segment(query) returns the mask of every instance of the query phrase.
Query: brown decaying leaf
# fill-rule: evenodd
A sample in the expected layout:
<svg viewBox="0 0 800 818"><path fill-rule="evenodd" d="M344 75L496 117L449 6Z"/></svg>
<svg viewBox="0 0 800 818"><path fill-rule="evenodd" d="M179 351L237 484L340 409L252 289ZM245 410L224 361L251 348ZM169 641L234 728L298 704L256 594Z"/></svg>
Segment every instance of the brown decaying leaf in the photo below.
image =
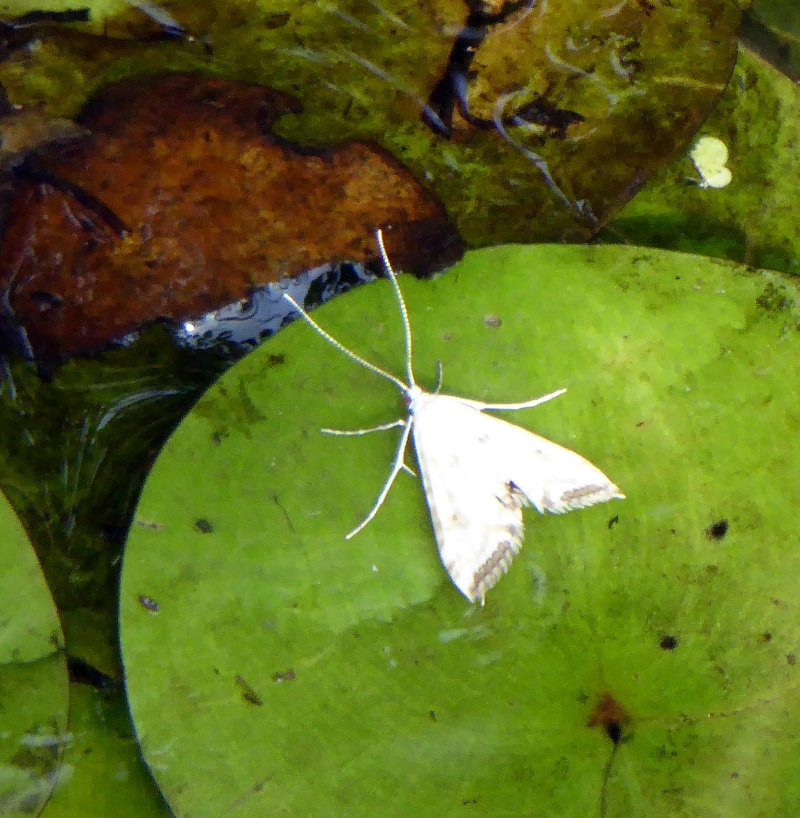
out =
<svg viewBox="0 0 800 818"><path fill-rule="evenodd" d="M251 289L330 261L372 259L375 255L374 230L387 227L388 251L398 267L424 275L459 258L461 243L439 202L387 153L363 142L352 142L318 152L301 150L269 134L271 122L300 108L293 98L263 87L184 74L111 85L88 105L78 120L93 134L40 164L43 172L89 194L82 206L72 192L28 179L17 184L0 260L0 287L8 288L10 305L24 325L37 356L54 357L91 352L161 316L183 321L246 296ZM90 206L94 198L120 221Z"/></svg>
<svg viewBox="0 0 800 818"><path fill-rule="evenodd" d="M23 161L30 154L48 145L76 140L85 135L85 129L68 119L51 117L33 107L16 111L10 111L0 118L0 171L10 170Z"/></svg>

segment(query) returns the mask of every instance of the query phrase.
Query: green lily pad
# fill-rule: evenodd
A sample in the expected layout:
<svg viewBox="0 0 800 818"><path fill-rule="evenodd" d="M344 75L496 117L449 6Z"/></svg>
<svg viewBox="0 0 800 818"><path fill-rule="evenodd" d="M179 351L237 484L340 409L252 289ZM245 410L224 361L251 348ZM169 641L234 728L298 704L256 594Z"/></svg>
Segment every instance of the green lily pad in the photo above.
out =
<svg viewBox="0 0 800 818"><path fill-rule="evenodd" d="M59 776L59 758L67 738L68 681L61 629L53 603L34 552L19 521L4 496L0 495L0 661L0 707L2 726L0 733L0 811L3 815L16 816L36 814L50 794Z"/></svg>
<svg viewBox="0 0 800 818"><path fill-rule="evenodd" d="M792 446L800 423L796 290L780 277L690 255L620 247L506 246L468 254L464 262L432 283L401 278L414 330L417 380L433 389L437 358L444 363L444 392L500 402L518 401L568 386L567 395L511 419L592 459L626 493L627 499L562 516L527 515L526 546L481 608L465 602L439 563L422 491L416 479L402 473L374 521L354 539L343 538L370 508L388 472L397 437L393 432L349 439L320 435L320 427L370 427L405 414L395 387L352 363L298 321L226 373L175 431L147 481L125 551L121 589L121 639L131 713L145 759L175 813L195 816L289 814L369 816L532 815L681 816L794 814L800 804L796 766L798 617L797 458ZM392 289L384 282L357 291L314 312L321 325L372 362L402 374L402 337Z"/></svg>
<svg viewBox="0 0 800 818"><path fill-rule="evenodd" d="M72 684L70 690L70 741L64 754L63 763L69 773L56 789L42 814L43 818L73 818L80 815L111 816L115 818L168 818L171 814L154 786L139 753L138 746L130 728L125 700L120 687L99 691L85 684Z"/></svg>

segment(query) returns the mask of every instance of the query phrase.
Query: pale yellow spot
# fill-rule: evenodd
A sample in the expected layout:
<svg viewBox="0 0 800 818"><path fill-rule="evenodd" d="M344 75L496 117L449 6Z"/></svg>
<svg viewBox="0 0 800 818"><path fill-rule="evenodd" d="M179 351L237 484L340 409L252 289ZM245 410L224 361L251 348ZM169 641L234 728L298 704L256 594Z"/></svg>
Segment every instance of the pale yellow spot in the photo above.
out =
<svg viewBox="0 0 800 818"><path fill-rule="evenodd" d="M689 154L701 178L699 185L703 188L723 188L731 182L732 176L730 169L726 165L728 154L728 148L722 140L712 136L702 136L695 144Z"/></svg>

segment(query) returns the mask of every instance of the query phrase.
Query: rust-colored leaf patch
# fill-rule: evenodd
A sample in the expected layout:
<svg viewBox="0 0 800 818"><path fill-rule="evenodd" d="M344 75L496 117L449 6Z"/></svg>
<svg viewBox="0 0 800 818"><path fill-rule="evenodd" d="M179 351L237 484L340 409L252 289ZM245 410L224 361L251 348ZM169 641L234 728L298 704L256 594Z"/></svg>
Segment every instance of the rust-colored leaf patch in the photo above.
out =
<svg viewBox="0 0 800 818"><path fill-rule="evenodd" d="M273 120L300 107L292 97L262 87L183 74L112 85L87 105L79 120L93 135L30 170L17 186L0 259L0 286L8 289L9 304L24 326L36 356L56 357L93 351L161 316L182 321L246 296L251 289L331 261L368 259L375 256L374 230L380 226L387 228L388 252L400 267L422 275L457 259L461 244L440 203L387 153L363 142L351 142L323 151L302 150L269 134Z"/></svg>
<svg viewBox="0 0 800 818"><path fill-rule="evenodd" d="M17 111L13 110L4 113L0 118L0 172L8 171L21 164L29 154L48 145L68 142L79 138L84 135L84 130L71 120L51 117L36 109L31 108Z"/></svg>
<svg viewBox="0 0 800 818"><path fill-rule="evenodd" d="M630 725L632 720L630 715L621 703L615 699L608 693L603 693L593 710L587 723L588 728L601 727L615 745L619 743L622 737L624 729Z"/></svg>

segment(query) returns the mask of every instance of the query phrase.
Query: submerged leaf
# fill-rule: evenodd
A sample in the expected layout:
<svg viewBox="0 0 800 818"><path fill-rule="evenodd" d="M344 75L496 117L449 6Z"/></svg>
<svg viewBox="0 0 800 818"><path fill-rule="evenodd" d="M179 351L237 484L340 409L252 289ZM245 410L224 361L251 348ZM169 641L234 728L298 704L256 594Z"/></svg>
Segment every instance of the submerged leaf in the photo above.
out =
<svg viewBox="0 0 800 818"><path fill-rule="evenodd" d="M183 75L113 85L89 103L80 120L93 134L61 158L26 169L26 180L16 187L0 263L0 286L7 288L8 305L24 325L36 355L55 357L94 351L160 317L185 321L248 296L254 288L332 261L361 261L375 256L372 237L376 226L392 226L390 246L399 259L419 273L428 273L460 257L460 242L440 203L386 152L364 143L350 142L319 151L302 150L270 134L273 119L299 108L294 98L258 86Z"/></svg>

